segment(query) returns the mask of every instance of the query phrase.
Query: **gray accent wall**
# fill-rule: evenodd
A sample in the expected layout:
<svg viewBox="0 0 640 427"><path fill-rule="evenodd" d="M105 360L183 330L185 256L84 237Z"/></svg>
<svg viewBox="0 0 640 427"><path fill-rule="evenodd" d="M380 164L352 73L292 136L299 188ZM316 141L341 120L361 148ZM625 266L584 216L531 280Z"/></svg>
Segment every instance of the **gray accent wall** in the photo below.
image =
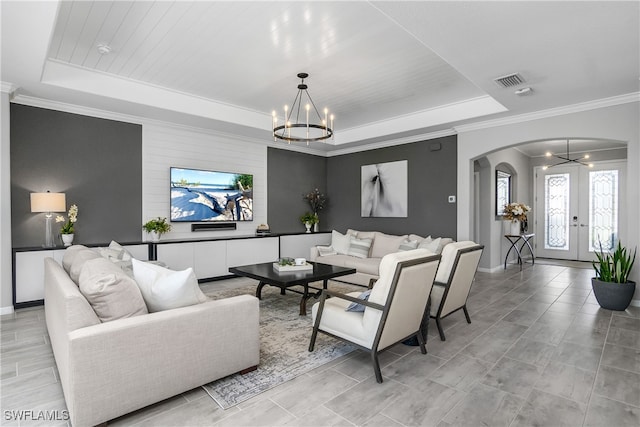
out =
<svg viewBox="0 0 640 427"><path fill-rule="evenodd" d="M113 240L127 242L139 241L141 237L142 199L142 125L120 122L16 104L10 105L11 146L11 195L12 247L41 246L44 242L44 213L30 213L30 192L66 192L67 210L71 204L77 204L79 211L74 243L107 243ZM59 232L59 224L54 224L54 233Z"/></svg>
<svg viewBox="0 0 640 427"><path fill-rule="evenodd" d="M268 196L268 219L271 230L278 233L299 232L306 230L298 218L310 209L308 203L303 199L304 195L317 188L323 193L327 194L327 159L324 157L282 149L269 147L267 152ZM331 226L328 219L328 211L324 210L319 213L321 230L330 230Z"/></svg>
<svg viewBox="0 0 640 427"><path fill-rule="evenodd" d="M359 230L375 230L393 234L407 234L412 233L424 236L431 235L435 237L443 236L456 238L456 203L448 203L448 196L456 195L457 181L457 139L455 135L425 141L383 148L328 158L327 167L328 194L330 201L328 212L328 221L334 229L344 233L348 228ZM408 160L408 216L404 218L361 218L361 166L371 164L397 161Z"/></svg>

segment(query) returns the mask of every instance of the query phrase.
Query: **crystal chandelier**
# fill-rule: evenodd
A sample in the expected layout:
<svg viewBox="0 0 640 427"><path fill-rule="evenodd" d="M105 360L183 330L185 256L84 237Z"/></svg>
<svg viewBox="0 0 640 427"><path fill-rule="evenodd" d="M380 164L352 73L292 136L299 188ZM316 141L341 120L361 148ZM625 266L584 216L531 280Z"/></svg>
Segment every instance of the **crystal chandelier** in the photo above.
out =
<svg viewBox="0 0 640 427"><path fill-rule="evenodd" d="M323 109L324 119L321 115L308 92L308 87L303 80L310 76L306 73L300 73L296 76L301 79L301 83L297 85L298 91L291 107L284 105L284 118L281 122L275 110L272 112L274 142L280 139L289 143L294 142L306 142L306 143L322 141L332 138L334 134L333 130L334 118L333 114L329 115L327 107Z"/></svg>

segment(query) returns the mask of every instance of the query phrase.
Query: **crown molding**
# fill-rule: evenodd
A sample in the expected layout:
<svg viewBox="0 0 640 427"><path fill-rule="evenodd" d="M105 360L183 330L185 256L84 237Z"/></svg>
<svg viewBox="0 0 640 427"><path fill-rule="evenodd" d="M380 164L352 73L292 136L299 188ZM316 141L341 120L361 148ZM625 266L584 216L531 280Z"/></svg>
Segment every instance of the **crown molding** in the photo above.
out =
<svg viewBox="0 0 640 427"><path fill-rule="evenodd" d="M330 157L377 149L424 141L458 134L452 129L445 129L445 130L415 135L406 137L387 140L375 143L366 144L359 146L340 149L326 153L326 157Z"/></svg>
<svg viewBox="0 0 640 427"><path fill-rule="evenodd" d="M5 93L11 94L17 90L17 86L13 85L12 83L1 81L0 84L0 92Z"/></svg>
<svg viewBox="0 0 640 427"><path fill-rule="evenodd" d="M557 116L570 114L613 106L636 102L640 102L640 92L636 92L627 94L581 103L523 114L497 119L455 126L453 128L458 134L461 133L484 129L514 124Z"/></svg>

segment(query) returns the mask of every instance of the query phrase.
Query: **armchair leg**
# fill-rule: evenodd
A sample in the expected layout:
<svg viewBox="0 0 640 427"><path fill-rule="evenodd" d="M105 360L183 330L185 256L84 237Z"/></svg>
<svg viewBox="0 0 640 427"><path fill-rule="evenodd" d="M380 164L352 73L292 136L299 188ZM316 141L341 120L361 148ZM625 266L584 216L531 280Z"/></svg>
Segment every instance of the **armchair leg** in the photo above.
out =
<svg viewBox="0 0 640 427"><path fill-rule="evenodd" d="M318 328L314 326L309 346L308 351L311 352L314 350L315 343L318 331Z"/></svg>
<svg viewBox="0 0 640 427"><path fill-rule="evenodd" d="M419 330L417 334L417 340L419 344L420 348L422 354L427 354L426 346L425 345L425 341L423 335L422 330Z"/></svg>
<svg viewBox="0 0 640 427"><path fill-rule="evenodd" d="M375 374L377 383L382 383L383 379L381 373L380 367L378 359L377 352L376 352L372 350L371 355Z"/></svg>
<svg viewBox="0 0 640 427"><path fill-rule="evenodd" d="M471 322L469 314L465 304L463 307L462 306L466 319L467 323L469 323L470 324Z"/></svg>
<svg viewBox="0 0 640 427"><path fill-rule="evenodd" d="M439 333L441 341L446 341L445 334L444 334L440 319L441 318L436 317L436 323Z"/></svg>

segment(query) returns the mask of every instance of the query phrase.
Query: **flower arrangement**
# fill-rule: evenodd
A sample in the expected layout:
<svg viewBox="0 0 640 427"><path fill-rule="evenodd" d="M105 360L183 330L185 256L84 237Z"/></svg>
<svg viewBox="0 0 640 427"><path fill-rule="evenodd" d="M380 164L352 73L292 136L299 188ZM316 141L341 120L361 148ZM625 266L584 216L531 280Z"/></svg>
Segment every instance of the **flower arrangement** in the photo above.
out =
<svg viewBox="0 0 640 427"><path fill-rule="evenodd" d="M318 219L317 215L309 212L307 212L300 217L300 221L304 224L308 224L313 225L317 223L318 223Z"/></svg>
<svg viewBox="0 0 640 427"><path fill-rule="evenodd" d="M522 221L526 220L526 213L532 209L529 206L522 203L516 202L505 204L504 209L504 218L513 221L517 220Z"/></svg>
<svg viewBox="0 0 640 427"><path fill-rule="evenodd" d="M68 219L61 215L57 216L55 221L58 223L65 222L60 231L61 234L74 234L74 225L77 221L78 209L77 205L73 204L69 209L68 214Z"/></svg>
<svg viewBox="0 0 640 427"><path fill-rule="evenodd" d="M166 218L158 217L148 221L142 227L146 232L150 233L155 231L160 235L169 232L171 229L171 225L167 222Z"/></svg>
<svg viewBox="0 0 640 427"><path fill-rule="evenodd" d="M309 203L309 205L311 208L312 212L316 213L323 208L327 200L324 194L322 194L317 188L302 197Z"/></svg>

